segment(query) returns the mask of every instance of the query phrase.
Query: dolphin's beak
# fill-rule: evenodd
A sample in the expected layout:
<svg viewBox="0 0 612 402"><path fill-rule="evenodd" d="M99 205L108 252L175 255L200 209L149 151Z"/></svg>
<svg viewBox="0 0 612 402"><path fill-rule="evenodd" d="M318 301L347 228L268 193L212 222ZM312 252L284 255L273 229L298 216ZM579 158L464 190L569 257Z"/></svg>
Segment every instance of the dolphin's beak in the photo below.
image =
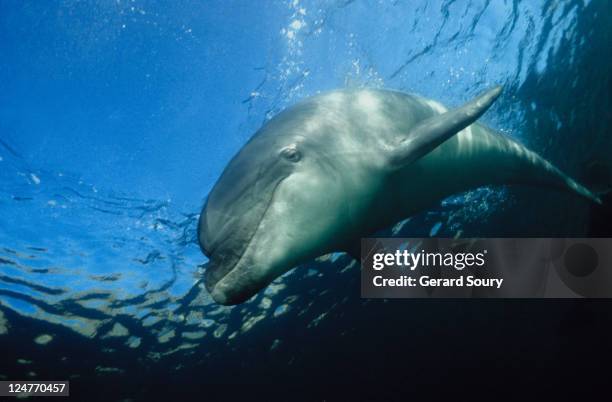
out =
<svg viewBox="0 0 612 402"><path fill-rule="evenodd" d="M213 294L216 284L226 275L219 275L220 270L219 270L211 259L206 265L204 276L204 283L206 288L211 295ZM215 299L216 302L220 302L216 298Z"/></svg>
<svg viewBox="0 0 612 402"><path fill-rule="evenodd" d="M271 202L278 185L292 173L293 165L278 157L278 144L265 138L261 139L256 136L230 162L208 196L201 213L198 225L198 240L203 252L210 260L205 275L205 285L216 302L227 305L239 303L249 298L260 289L261 280L254 278L252 258L248 257L247 250Z"/></svg>
<svg viewBox="0 0 612 402"><path fill-rule="evenodd" d="M259 281L252 277L254 262L249 255L249 247L253 236L260 224L268 204L260 202L239 216L234 215L226 216L223 225L216 225L219 229L214 234L215 241L214 246L207 250L209 259L204 274L204 281L206 288L217 303L224 305L232 305L241 303L247 300L262 288L256 285ZM200 227L208 230L203 230L204 234L211 233L208 229L207 218L209 210L205 209L200 218ZM203 239L210 236L201 236L201 244Z"/></svg>
<svg viewBox="0 0 612 402"><path fill-rule="evenodd" d="M206 265L204 280L205 285L212 297L218 304L231 305L242 303L255 294L261 287L255 285L258 281L251 277L253 273L251 269L254 263L248 255L248 250L251 238L259 226L264 213L267 207L267 202L259 203L247 210L241 216L229 215L221 225L216 225L219 229L214 234L215 241L214 246L206 250L209 261ZM201 216L200 228L207 228L207 216L209 211L205 210ZM210 233L209 229L202 231L206 234ZM202 236L200 243L204 243L203 238L208 236Z"/></svg>
<svg viewBox="0 0 612 402"><path fill-rule="evenodd" d="M239 304L247 300L257 293L264 286L258 286L258 282L248 278L249 270L243 269L237 265L242 265L242 259L233 267L228 268L216 265L215 261L211 260L206 266L204 281L206 288L215 302L224 305L232 305ZM233 278L226 278L231 275ZM224 278L230 279L224 281Z"/></svg>

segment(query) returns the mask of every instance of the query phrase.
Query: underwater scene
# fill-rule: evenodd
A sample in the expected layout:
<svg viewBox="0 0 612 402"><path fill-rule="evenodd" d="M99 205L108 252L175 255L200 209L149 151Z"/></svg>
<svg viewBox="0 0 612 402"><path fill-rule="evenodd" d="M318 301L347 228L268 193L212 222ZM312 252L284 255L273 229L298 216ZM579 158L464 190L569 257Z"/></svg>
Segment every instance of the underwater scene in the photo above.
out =
<svg viewBox="0 0 612 402"><path fill-rule="evenodd" d="M0 380L69 380L71 401L216 400L402 400L410 383L410 396L432 391L451 396L460 373L470 372L467 383L483 376L516 383L527 380L503 370L521 365L543 373L564 365L583 364L584 355L594 360L587 367L605 364L611 350L606 329L612 322L610 304L564 301L553 304L521 301L374 300L360 297L360 264L340 250L314 258L286 272L246 301L227 306L213 299L204 281L209 260L202 250L198 227L203 204L228 163L260 128L278 114L306 98L337 89L388 89L416 94L454 109L500 84L503 91L479 121L532 150L601 197L601 205L566 192L521 185L484 186L457 193L377 233L382 236L415 237L612 237L609 187L612 182L612 51L612 3L604 0L368 0L210 1L70 0L42 2L9 0L0 2L0 334ZM355 387L368 383L387 384L353 393L328 393L325 383ZM409 188L417 193L429 190L426 183ZM556 377L561 381L574 375L569 370ZM502 370L498 378L489 368Z"/></svg>

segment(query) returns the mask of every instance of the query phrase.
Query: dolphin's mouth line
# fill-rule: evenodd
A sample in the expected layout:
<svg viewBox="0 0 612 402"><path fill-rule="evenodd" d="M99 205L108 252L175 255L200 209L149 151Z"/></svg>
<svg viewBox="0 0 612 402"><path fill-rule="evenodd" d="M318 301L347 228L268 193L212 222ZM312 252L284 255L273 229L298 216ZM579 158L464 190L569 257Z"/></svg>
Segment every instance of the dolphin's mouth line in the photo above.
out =
<svg viewBox="0 0 612 402"><path fill-rule="evenodd" d="M278 186L290 175L287 175L282 179L277 182L273 189L273 194L265 208L258 223L256 228L253 233L249 238L247 244L244 248L233 267L229 270L215 282L215 284L211 286L207 285L208 290L211 293L217 285L221 282L232 272L240 265L248 251L252 248L253 239L259 231L262 223L274 199Z"/></svg>

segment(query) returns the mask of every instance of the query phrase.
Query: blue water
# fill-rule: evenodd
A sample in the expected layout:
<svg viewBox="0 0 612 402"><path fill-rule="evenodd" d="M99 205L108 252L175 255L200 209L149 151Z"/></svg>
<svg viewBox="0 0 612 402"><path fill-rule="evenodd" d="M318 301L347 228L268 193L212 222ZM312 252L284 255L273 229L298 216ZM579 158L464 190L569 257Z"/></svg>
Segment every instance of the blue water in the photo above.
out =
<svg viewBox="0 0 612 402"><path fill-rule="evenodd" d="M313 367L326 353L317 340L332 333L355 345L365 339L364 320L375 318L379 303L369 303L359 298L359 268L342 254L322 258L287 274L247 304L221 308L210 299L201 282L203 256L197 244L195 229L202 201L231 157L267 119L304 97L339 87L383 87L418 93L450 106L459 105L493 84L504 84L504 93L482 121L528 145L574 177L582 178L589 163L612 164L610 55L611 7L607 1L303 1L200 2L88 1L28 2L12 0L0 2L0 305L0 340L13 351L0 367L0 378L71 378L94 382L97 377L138 378L113 389L112 398L148 399L155 393L143 371L156 378L175 372L205 380L232 382L228 371L239 367L250 376L269 367ZM533 188L483 188L453 197L392 229L392 234L449 236L500 235L585 235L591 206L570 196ZM426 321L431 314L403 303L406 315ZM451 321L470 316L466 311L456 311ZM344 371L340 358L327 363Z"/></svg>

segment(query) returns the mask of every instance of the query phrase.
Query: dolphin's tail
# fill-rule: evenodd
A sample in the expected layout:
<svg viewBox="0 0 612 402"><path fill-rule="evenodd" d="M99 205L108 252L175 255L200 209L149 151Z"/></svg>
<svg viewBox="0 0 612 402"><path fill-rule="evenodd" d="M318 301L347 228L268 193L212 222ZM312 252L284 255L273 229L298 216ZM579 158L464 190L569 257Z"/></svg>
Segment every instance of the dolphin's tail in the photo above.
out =
<svg viewBox="0 0 612 402"><path fill-rule="evenodd" d="M549 165L550 165L553 182L549 183L555 187L557 180L560 181L560 189L568 189L589 200L594 202L598 204L602 204L601 198L597 195L570 177L566 175L558 169L546 161L541 159Z"/></svg>
<svg viewBox="0 0 612 402"><path fill-rule="evenodd" d="M514 165L516 170L513 175L513 179L520 183L541 185L571 192L598 204L603 204L599 196L564 173L552 164L534 152L506 137L501 135L498 139L505 143L501 146L506 147L506 151L512 156L516 163Z"/></svg>

